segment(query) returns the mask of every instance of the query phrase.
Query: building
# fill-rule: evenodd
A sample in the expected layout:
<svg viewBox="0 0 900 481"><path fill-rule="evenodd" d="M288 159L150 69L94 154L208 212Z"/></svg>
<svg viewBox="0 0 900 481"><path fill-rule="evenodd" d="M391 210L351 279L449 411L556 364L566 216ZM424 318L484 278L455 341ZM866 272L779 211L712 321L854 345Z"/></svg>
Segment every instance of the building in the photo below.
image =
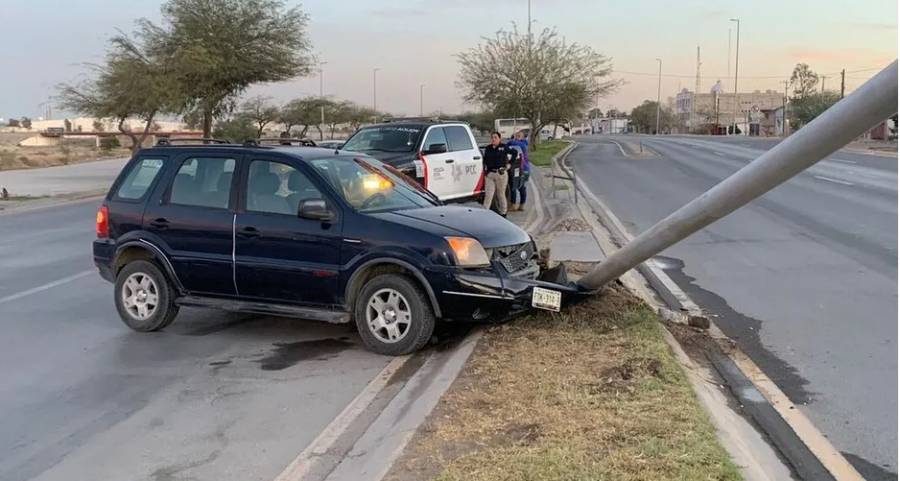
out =
<svg viewBox="0 0 900 481"><path fill-rule="evenodd" d="M674 112L680 124L684 125L689 131L709 131L717 126L724 127L736 123L742 133L749 133L751 124L759 122L759 118L753 119L760 112L770 111L779 108L783 105L783 93L773 90L746 92L741 92L737 94L725 92L720 80L711 88L709 93L697 93L684 89L678 93L675 99Z"/></svg>
<svg viewBox="0 0 900 481"><path fill-rule="evenodd" d="M622 118L601 117L590 119L592 128L594 134L619 134L627 132L628 119Z"/></svg>

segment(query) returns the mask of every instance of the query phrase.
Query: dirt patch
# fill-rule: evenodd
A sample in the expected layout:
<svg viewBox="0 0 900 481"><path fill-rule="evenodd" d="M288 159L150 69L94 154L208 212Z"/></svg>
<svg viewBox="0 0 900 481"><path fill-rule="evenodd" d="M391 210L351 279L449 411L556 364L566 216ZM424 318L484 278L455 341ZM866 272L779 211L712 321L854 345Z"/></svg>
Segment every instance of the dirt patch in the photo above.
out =
<svg viewBox="0 0 900 481"><path fill-rule="evenodd" d="M108 158L130 157L130 150L126 148L117 148L106 150L95 147L93 139L86 141L71 141L60 145L36 147L21 147L17 143L36 134L0 133L0 171L46 167L93 161Z"/></svg>
<svg viewBox="0 0 900 481"><path fill-rule="evenodd" d="M738 470L730 461L684 375L662 337L661 325L653 312L621 286L612 283L596 297L557 313L538 313L487 330L470 361L385 479L396 481L433 479L477 481L481 480L696 479L739 480Z"/></svg>

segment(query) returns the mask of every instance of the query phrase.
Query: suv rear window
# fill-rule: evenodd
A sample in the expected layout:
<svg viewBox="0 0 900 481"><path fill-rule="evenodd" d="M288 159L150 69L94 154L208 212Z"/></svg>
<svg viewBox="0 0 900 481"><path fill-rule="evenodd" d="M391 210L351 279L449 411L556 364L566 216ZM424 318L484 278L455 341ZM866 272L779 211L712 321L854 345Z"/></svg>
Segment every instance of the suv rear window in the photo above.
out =
<svg viewBox="0 0 900 481"><path fill-rule="evenodd" d="M116 192L117 197L123 199L139 199L144 196L159 173L162 169L163 164L163 160L158 158L145 158L135 163Z"/></svg>

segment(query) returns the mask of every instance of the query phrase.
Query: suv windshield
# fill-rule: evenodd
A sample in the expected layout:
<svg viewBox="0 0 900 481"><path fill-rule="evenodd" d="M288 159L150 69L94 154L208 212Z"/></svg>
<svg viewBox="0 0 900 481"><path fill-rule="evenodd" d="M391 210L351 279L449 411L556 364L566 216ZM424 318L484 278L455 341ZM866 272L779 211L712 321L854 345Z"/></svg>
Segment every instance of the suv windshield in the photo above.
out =
<svg viewBox="0 0 900 481"><path fill-rule="evenodd" d="M352 151L410 152L415 149L418 139L422 131L422 127L398 125L385 125L366 128L359 131L344 144L343 150Z"/></svg>
<svg viewBox="0 0 900 481"><path fill-rule="evenodd" d="M312 166L333 186L340 196L359 212L378 212L429 207L438 205L425 195L412 188L405 179L388 171L374 161L362 158L342 157L330 157L308 161Z"/></svg>

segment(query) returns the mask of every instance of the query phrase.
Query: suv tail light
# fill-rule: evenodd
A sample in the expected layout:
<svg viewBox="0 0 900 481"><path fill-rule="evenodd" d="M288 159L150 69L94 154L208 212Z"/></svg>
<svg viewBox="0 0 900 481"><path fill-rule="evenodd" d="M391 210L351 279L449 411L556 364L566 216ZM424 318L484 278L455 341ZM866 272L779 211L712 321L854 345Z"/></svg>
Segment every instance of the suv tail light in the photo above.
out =
<svg viewBox="0 0 900 481"><path fill-rule="evenodd" d="M98 238L109 238L109 211L107 205L101 205L97 212L96 217L96 233Z"/></svg>
<svg viewBox="0 0 900 481"><path fill-rule="evenodd" d="M423 170L423 182L422 184L424 188L428 189L428 182L429 178L428 171L428 165L423 153L420 151L418 154L418 160L421 162Z"/></svg>

